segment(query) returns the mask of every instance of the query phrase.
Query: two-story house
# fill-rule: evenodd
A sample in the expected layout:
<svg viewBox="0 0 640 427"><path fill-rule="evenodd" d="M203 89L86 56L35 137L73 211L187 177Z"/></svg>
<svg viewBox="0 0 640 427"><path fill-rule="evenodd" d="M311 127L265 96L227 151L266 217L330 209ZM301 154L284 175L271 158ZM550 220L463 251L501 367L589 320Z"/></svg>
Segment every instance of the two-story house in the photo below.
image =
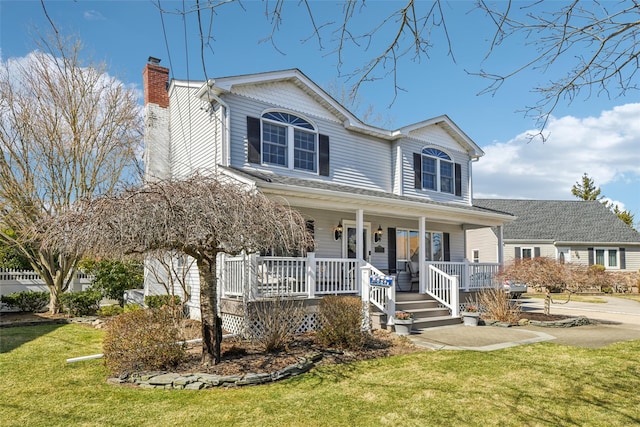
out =
<svg viewBox="0 0 640 427"><path fill-rule="evenodd" d="M229 308L232 300L270 295L270 290L284 288L285 294L313 300L328 294L360 294L388 314L403 303L400 291L413 291L413 298L432 299L433 313L457 320L461 303L459 292L488 285L486 281L474 281L473 277L488 277L500 263L470 265L465 258L467 250L466 229L499 227L514 218L510 215L472 206L472 164L485 154L446 114L393 130L366 125L299 70L293 69L196 81L168 80L169 69L159 66L156 59L144 68L146 135L145 162L147 179L180 178L197 172L223 174L281 201L304 214L316 242L314 252L295 257L269 256L224 257L218 264L223 322L227 330L234 330L243 322L241 311ZM189 306L198 311L197 273L193 270ZM392 278L394 286L369 288L371 276ZM147 292L157 289L149 282Z"/></svg>

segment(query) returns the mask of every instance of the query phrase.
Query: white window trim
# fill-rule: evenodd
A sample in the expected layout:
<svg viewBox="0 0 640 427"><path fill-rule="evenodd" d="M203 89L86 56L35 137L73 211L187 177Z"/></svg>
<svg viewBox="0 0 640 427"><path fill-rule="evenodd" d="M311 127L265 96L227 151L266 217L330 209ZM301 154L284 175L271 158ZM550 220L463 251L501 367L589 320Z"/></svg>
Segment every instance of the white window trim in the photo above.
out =
<svg viewBox="0 0 640 427"><path fill-rule="evenodd" d="M604 268L612 270L620 270L620 247L594 247L594 254L593 252L594 260L594 264L596 264L597 252L599 250L605 251L604 256ZM609 266L609 250L616 250L616 266Z"/></svg>
<svg viewBox="0 0 640 427"><path fill-rule="evenodd" d="M455 188L456 184L455 179L455 163L452 156L448 152L444 150L439 147L431 146L426 146L422 148L420 153L422 157L420 174L421 186L423 190L430 191L434 191L439 192L445 194L450 194L455 195L456 190ZM424 161L425 158L436 160L436 189L433 189L424 187L423 175ZM451 192L443 192L441 188L442 188L441 165L441 161L451 164L452 170L452 174L451 178L452 182L451 188ZM428 155L423 153L423 150L432 148L446 154L451 160L440 159L440 158Z"/></svg>
<svg viewBox="0 0 640 427"><path fill-rule="evenodd" d="M533 259L535 256L534 247L520 247L520 259ZM525 258L524 256L524 252L525 250L529 250L531 252L531 256Z"/></svg>
<svg viewBox="0 0 640 427"><path fill-rule="evenodd" d="M438 261L427 260L425 261L434 262L445 262L444 259L445 257L444 252L444 236L445 232L443 231L431 230L425 230L425 234L430 234L430 242L429 242L432 258L433 256L433 235L436 234L440 234L441 236L440 245L441 256L444 260ZM426 235L425 235L422 241L424 242L426 238ZM425 255L426 253L426 247L425 249Z"/></svg>
<svg viewBox="0 0 640 427"><path fill-rule="evenodd" d="M480 261L480 250L478 249L473 249L471 250L472 258L472 262L475 263L479 263ZM475 256L476 254L477 252L477 257Z"/></svg>
<svg viewBox="0 0 640 427"><path fill-rule="evenodd" d="M319 173L319 134L318 129L315 123L299 113L286 110L269 110L263 111L260 117L260 123L261 165L271 167L298 171L318 175ZM264 150L263 127L264 121L274 125L286 127L287 133L286 147L287 151L286 165L282 165L264 162L263 157ZM294 133L295 129L315 135L315 170L312 170L294 167L295 161L295 152ZM277 112L288 114L298 117L306 121L314 127L313 130L295 126L295 125L274 120L262 117L268 113L275 113Z"/></svg>

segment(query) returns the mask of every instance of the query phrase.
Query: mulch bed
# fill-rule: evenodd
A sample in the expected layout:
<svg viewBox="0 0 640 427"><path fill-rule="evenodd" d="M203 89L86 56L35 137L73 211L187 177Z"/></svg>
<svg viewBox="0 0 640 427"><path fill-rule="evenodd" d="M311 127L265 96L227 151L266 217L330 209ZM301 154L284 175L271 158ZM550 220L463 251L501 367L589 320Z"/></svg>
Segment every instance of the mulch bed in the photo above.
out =
<svg viewBox="0 0 640 427"><path fill-rule="evenodd" d="M408 339L383 330L375 330L362 349L354 350L328 349L320 344L313 333L298 335L284 348L277 352L266 352L257 344L251 341L234 338L224 340L222 344L222 362L216 365L208 367L202 366L202 346L196 343L188 346L186 360L172 370L181 373L199 372L220 375L243 375L247 373L259 373L276 371L297 362L301 358L312 353L322 353L323 357L318 366L353 362L421 351L426 350L416 346ZM14 313L0 313L0 326L29 325L71 321L66 314L32 313ZM192 339L199 336L201 323L188 319L185 323L185 339Z"/></svg>
<svg viewBox="0 0 640 427"><path fill-rule="evenodd" d="M257 344L247 340L233 339L224 340L222 344L222 360L219 364L208 367L203 366L201 362L201 345L195 345L188 350L188 359L174 370L179 373L196 372L201 372L219 375L242 375L248 373L259 373L277 371L297 362L303 357L313 353L322 353L323 357L317 366L347 363L415 352L425 350L414 345L406 338L394 336L391 332L376 330L363 348L356 350L328 349L318 343L315 334L311 333L299 335L284 348L280 351L270 353L266 352Z"/></svg>
<svg viewBox="0 0 640 427"><path fill-rule="evenodd" d="M520 319L525 319L539 321L553 321L564 320L572 317L571 316L561 315L555 315L551 314L547 315L543 313L535 312L520 312Z"/></svg>

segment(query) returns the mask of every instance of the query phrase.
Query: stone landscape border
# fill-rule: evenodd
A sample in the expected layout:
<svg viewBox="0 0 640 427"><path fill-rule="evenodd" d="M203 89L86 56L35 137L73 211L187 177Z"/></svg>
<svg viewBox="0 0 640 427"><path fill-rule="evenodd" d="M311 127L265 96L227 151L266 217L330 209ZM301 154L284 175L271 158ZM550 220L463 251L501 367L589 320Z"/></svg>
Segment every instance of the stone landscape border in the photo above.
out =
<svg viewBox="0 0 640 427"><path fill-rule="evenodd" d="M529 325L534 326L556 328L563 328L574 327L592 324L598 323L584 316L580 316L576 317L572 317L564 319L551 321L543 321L523 319L516 323L502 322L494 320L484 320L484 324L490 326L506 327L519 326L525 326Z"/></svg>
<svg viewBox="0 0 640 427"><path fill-rule="evenodd" d="M121 385L134 385L141 388L187 390L198 390L216 387L235 387L264 384L298 376L311 370L324 356L321 352L309 354L303 357L296 363L279 370L268 373L249 373L242 375L230 375L224 376L205 373L187 373L183 374L163 371L147 372L138 372L107 379L108 384Z"/></svg>

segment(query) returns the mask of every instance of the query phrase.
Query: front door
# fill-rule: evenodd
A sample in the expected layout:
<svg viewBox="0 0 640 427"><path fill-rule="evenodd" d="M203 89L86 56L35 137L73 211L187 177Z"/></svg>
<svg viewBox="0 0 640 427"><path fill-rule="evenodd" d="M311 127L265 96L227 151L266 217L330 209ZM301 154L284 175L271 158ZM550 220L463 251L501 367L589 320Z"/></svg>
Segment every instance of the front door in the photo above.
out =
<svg viewBox="0 0 640 427"><path fill-rule="evenodd" d="M350 259L360 258L370 263L370 249L371 245L370 228L370 224L366 223L363 227L363 237L362 254L358 255L356 252L356 240L357 232L355 224L348 224L345 220L344 230L346 238L343 239L343 258L352 258Z"/></svg>

